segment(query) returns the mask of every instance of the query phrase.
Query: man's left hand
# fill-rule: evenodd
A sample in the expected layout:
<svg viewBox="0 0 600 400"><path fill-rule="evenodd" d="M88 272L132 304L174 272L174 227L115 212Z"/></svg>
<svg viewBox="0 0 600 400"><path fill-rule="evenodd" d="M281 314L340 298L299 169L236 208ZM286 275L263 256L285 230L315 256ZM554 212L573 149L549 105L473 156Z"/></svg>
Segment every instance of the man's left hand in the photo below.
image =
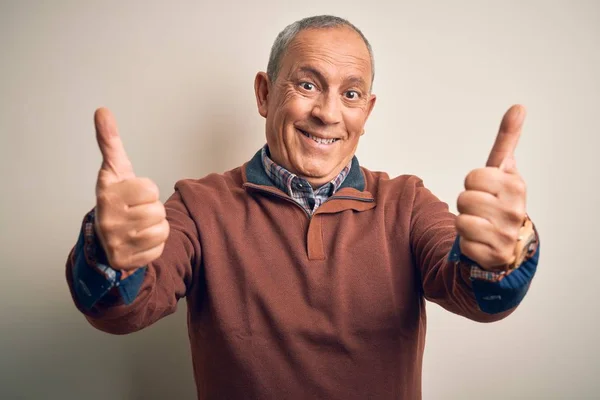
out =
<svg viewBox="0 0 600 400"><path fill-rule="evenodd" d="M516 168L514 153L520 136L525 115L525 108L517 104L510 108L503 117L495 142L491 151L485 168L475 169L468 174L465 180L465 191L459 195L457 203L459 214L456 220L456 228L460 238L461 253L476 262L481 268L492 271L504 270L505 266L511 264L515 259L514 253L517 243L519 231L526 217L526 184Z"/></svg>

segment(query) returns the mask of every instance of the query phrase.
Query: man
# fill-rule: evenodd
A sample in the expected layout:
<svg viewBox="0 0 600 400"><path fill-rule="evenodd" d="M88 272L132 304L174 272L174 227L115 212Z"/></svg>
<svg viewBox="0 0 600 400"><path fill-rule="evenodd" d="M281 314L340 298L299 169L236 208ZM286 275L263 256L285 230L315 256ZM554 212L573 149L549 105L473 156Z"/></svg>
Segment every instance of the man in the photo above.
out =
<svg viewBox="0 0 600 400"><path fill-rule="evenodd" d="M173 196L162 206L155 183L136 177L121 142L114 119L106 108L95 112L97 140L104 159L97 179L97 206L85 217L81 235L67 262L67 278L75 302L93 326L110 333L123 334L136 331L175 311L179 298L187 297L188 323L198 398L413 399L421 398L421 371L426 321L424 300L428 299L457 314L482 322L499 320L511 313L523 298L535 273L539 251L537 237L525 209L525 186L512 158L524 118L524 108L515 105L506 113L486 167L468 173L458 204L458 218L414 176L392 178L359 166L354 154L375 100L371 90L374 74L371 48L363 34L349 22L336 17L324 16L303 19L283 29L273 46L267 72L258 73L254 82L258 111L266 120L266 145L245 165L220 175L177 182Z"/></svg>

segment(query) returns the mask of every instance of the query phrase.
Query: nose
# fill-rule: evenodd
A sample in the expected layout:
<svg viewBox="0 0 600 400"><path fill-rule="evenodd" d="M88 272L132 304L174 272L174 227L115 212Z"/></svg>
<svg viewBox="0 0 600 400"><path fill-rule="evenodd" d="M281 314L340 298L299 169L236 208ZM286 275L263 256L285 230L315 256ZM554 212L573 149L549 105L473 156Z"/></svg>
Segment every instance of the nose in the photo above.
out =
<svg viewBox="0 0 600 400"><path fill-rule="evenodd" d="M339 96L331 92L324 92L315 103L312 109L312 116L321 121L325 125L332 125L341 122L342 117L341 114L341 105Z"/></svg>

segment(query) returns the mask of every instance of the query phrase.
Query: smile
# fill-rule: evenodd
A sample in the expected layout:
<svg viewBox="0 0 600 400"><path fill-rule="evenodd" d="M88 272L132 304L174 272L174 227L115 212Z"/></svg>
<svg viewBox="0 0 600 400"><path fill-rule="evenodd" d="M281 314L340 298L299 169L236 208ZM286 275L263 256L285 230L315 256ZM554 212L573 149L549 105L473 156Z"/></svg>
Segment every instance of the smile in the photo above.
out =
<svg viewBox="0 0 600 400"><path fill-rule="evenodd" d="M311 135L308 133L299 129L298 130L298 131L308 138L309 138L316 142L316 143L328 145L333 143L339 140L340 139L333 138L329 139L325 139L321 138Z"/></svg>

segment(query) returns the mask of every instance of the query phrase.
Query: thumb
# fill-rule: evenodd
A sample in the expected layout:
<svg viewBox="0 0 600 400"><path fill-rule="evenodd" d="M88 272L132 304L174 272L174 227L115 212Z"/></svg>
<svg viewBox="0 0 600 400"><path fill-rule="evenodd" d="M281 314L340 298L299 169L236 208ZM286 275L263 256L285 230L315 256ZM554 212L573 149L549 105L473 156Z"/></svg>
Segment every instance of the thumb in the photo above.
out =
<svg viewBox="0 0 600 400"><path fill-rule="evenodd" d="M113 115L107 108L100 108L95 112L94 119L97 142L103 158L101 169L99 175L99 184L107 185L135 177L132 165L127 155L117 129L117 125Z"/></svg>
<svg viewBox="0 0 600 400"><path fill-rule="evenodd" d="M502 162L508 158L513 158L516 147L520 137L526 113L524 107L519 105L514 105L506 112L503 118L494 144L486 164L489 167L499 167Z"/></svg>

